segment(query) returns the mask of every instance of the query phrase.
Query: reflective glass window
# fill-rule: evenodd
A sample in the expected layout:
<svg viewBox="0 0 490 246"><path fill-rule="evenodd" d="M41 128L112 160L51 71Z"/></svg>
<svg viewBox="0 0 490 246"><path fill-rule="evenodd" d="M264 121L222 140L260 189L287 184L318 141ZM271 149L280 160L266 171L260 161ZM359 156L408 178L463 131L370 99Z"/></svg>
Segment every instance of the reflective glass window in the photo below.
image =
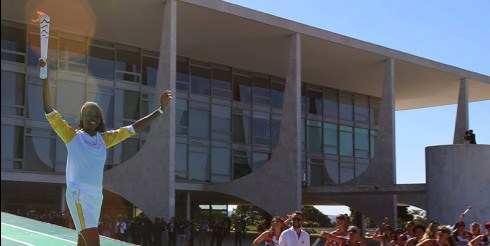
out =
<svg viewBox="0 0 490 246"><path fill-rule="evenodd" d="M41 79L37 76L29 76L28 79L29 83L26 84L27 88L26 105L26 113L28 118L35 120L42 121L46 121L46 117L43 108L40 104L42 101L42 88ZM51 94L51 101L54 102L55 92L55 88L50 88ZM2 97L3 100L3 94ZM3 112L3 107L2 110Z"/></svg>
<svg viewBox="0 0 490 246"><path fill-rule="evenodd" d="M233 142L250 144L252 142L250 141L251 135L251 121L250 112L243 112L247 114L233 114L232 117L233 123L232 121L233 133Z"/></svg>
<svg viewBox="0 0 490 246"><path fill-rule="evenodd" d="M89 75L96 77L108 79L113 80L115 76L114 77L115 71L115 51L112 49L108 49L100 47L94 46L90 46L89 48L88 65Z"/></svg>
<svg viewBox="0 0 490 246"><path fill-rule="evenodd" d="M361 174L366 170L369 168L369 160L362 160L360 161L356 161L355 166L355 176L357 177Z"/></svg>
<svg viewBox="0 0 490 246"><path fill-rule="evenodd" d="M307 88L306 95L306 100L307 100L306 104L307 108L307 112L311 114L315 114L322 115L323 98L323 94L321 88L313 88L308 86Z"/></svg>
<svg viewBox="0 0 490 246"><path fill-rule="evenodd" d="M253 171L255 171L257 170L265 164L267 163L267 162L270 158L270 154L268 153L257 152L253 152L252 158L253 164L252 162L252 167Z"/></svg>
<svg viewBox="0 0 490 246"><path fill-rule="evenodd" d="M227 106L217 105L213 104L212 107L212 139L218 139L228 141L232 140L231 139L231 107Z"/></svg>
<svg viewBox="0 0 490 246"><path fill-rule="evenodd" d="M337 125L335 124L327 123L323 123L323 137L324 149L324 153L331 154L337 154L338 146L338 134Z"/></svg>
<svg viewBox="0 0 490 246"><path fill-rule="evenodd" d="M306 129L306 122L304 118L302 118L301 121L300 133L301 135L301 145L302 151L305 151L306 149L306 133L305 135Z"/></svg>
<svg viewBox="0 0 490 246"><path fill-rule="evenodd" d="M189 135L193 137L207 138L207 140L210 136L210 114L209 110L202 109L190 108L189 113Z"/></svg>
<svg viewBox="0 0 490 246"><path fill-rule="evenodd" d="M315 153L322 152L322 127L321 129L322 123L319 121L307 120L307 144L308 152L313 152Z"/></svg>
<svg viewBox="0 0 490 246"><path fill-rule="evenodd" d="M140 93L136 91L134 91L124 90L124 96L123 103L124 101L123 114L124 119L137 120L140 118Z"/></svg>
<svg viewBox="0 0 490 246"><path fill-rule="evenodd" d="M270 82L270 78L260 77L253 77L253 89L252 93L253 97L253 103L258 105L269 106L270 104L271 99L270 90L271 83Z"/></svg>
<svg viewBox="0 0 490 246"><path fill-rule="evenodd" d="M139 82L140 78L139 78L141 70L140 67L140 53L135 51L131 51L122 49L116 49L116 71L116 79L128 81L133 82Z"/></svg>
<svg viewBox="0 0 490 246"><path fill-rule="evenodd" d="M189 81L189 66L188 59L184 58L178 57L177 61L176 72L176 87L177 91L181 92L188 93Z"/></svg>
<svg viewBox="0 0 490 246"><path fill-rule="evenodd" d="M1 161L2 161L1 166L2 170L4 169L8 170L13 169L22 169L22 160L24 157L24 128L20 126L6 125L2 124L1 127Z"/></svg>
<svg viewBox="0 0 490 246"><path fill-rule="evenodd" d="M353 156L353 131L352 127L346 126L342 126L342 125L339 127L340 131L340 138L339 136L340 143L340 155L345 156Z"/></svg>
<svg viewBox="0 0 490 246"><path fill-rule="evenodd" d="M306 101L307 101L306 89L306 85L303 83L302 82L301 91L301 113L306 115L307 111L308 113L306 104L307 105Z"/></svg>
<svg viewBox="0 0 490 246"><path fill-rule="evenodd" d="M321 160L312 160L310 164L310 180L309 182L310 186L319 186L323 185L323 180L324 172L323 161Z"/></svg>
<svg viewBox="0 0 490 246"><path fill-rule="evenodd" d="M339 165L337 160L324 160L325 167L327 171L328 176L334 184L339 184Z"/></svg>
<svg viewBox="0 0 490 246"><path fill-rule="evenodd" d="M87 68L87 43L84 41L65 38L60 38L60 52L59 56L60 64L60 69L75 72L81 73L85 73Z"/></svg>
<svg viewBox="0 0 490 246"><path fill-rule="evenodd" d="M24 116L25 86L25 76L24 74L2 70L1 73L1 115Z"/></svg>
<svg viewBox="0 0 490 246"><path fill-rule="evenodd" d="M353 121L353 98L351 93L340 92L342 93L340 93L339 104L340 102L339 107L340 111L339 113L340 119L349 121Z"/></svg>
<svg viewBox="0 0 490 246"><path fill-rule="evenodd" d="M373 159L374 159L375 155L376 141L377 141L378 131L372 130L370 130L370 158Z"/></svg>
<svg viewBox="0 0 490 246"><path fill-rule="evenodd" d="M238 101L244 103L251 103L252 97L252 91L251 87L252 83L252 79L249 77L247 77L239 75L234 75L233 78L233 100Z"/></svg>
<svg viewBox="0 0 490 246"><path fill-rule="evenodd" d="M143 85L156 86L157 77L158 65L158 59L153 57L142 56L142 83Z"/></svg>
<svg viewBox="0 0 490 246"><path fill-rule="evenodd" d="M271 120L271 143L273 148L277 147L279 139L280 133L281 122L282 120L280 115L272 115Z"/></svg>
<svg viewBox="0 0 490 246"><path fill-rule="evenodd" d="M378 98L370 97L370 123L373 124L378 124L379 120L380 104L380 99Z"/></svg>
<svg viewBox="0 0 490 246"><path fill-rule="evenodd" d="M251 171L251 162L250 153L246 151L240 151L234 150L233 153L233 178L236 179L247 175L252 172Z"/></svg>
<svg viewBox="0 0 490 246"><path fill-rule="evenodd" d="M141 117L147 116L148 115L153 112L154 112L157 107L154 104L154 94L150 94L142 93L141 96ZM143 129L143 131L148 132L150 131L151 125L148 125L147 127ZM158 104L160 105L159 101Z"/></svg>
<svg viewBox="0 0 490 246"><path fill-rule="evenodd" d="M358 157L369 157L369 133L368 129L359 128L355 128L355 156Z"/></svg>
<svg viewBox="0 0 490 246"><path fill-rule="evenodd" d="M180 143L176 143L175 156L175 171L176 179L187 179L187 145L185 144Z"/></svg>
<svg viewBox="0 0 490 246"><path fill-rule="evenodd" d="M211 83L212 90L212 94L213 98L220 98L224 99L231 100L232 96L232 76L231 69L229 70L213 69L212 72L212 85Z"/></svg>
<svg viewBox="0 0 490 246"><path fill-rule="evenodd" d="M272 107L278 109L282 109L283 102L284 96L285 84L280 82L273 81L271 85L271 100L272 98L271 105Z"/></svg>
<svg viewBox="0 0 490 246"><path fill-rule="evenodd" d="M340 183L343 183L353 179L354 177L354 165L353 163L345 162L340 162Z"/></svg>
<svg viewBox="0 0 490 246"><path fill-rule="evenodd" d="M358 122L369 122L369 105L368 96L361 95L357 94L355 94L354 99L354 111L355 121Z"/></svg>
<svg viewBox="0 0 490 246"><path fill-rule="evenodd" d="M221 148L213 147L211 155L211 182L225 182L230 181L231 175L231 150L226 148Z"/></svg>
<svg viewBox="0 0 490 246"><path fill-rule="evenodd" d="M334 89L326 88L323 95L324 95L323 106L323 115L333 119L337 119L338 117L338 91Z"/></svg>
<svg viewBox="0 0 490 246"><path fill-rule="evenodd" d="M210 157L209 148L205 147L190 145L189 148L189 163L192 163L189 166L189 180L198 181L203 181L210 182L209 172L210 162Z"/></svg>
<svg viewBox="0 0 490 246"><path fill-rule="evenodd" d="M52 131L48 130L35 129L27 128L27 134L25 148L25 156L23 170L31 171L46 172L53 172L55 167L55 137Z"/></svg>
<svg viewBox="0 0 490 246"><path fill-rule="evenodd" d="M191 75L190 80L191 78L191 93L200 95L209 96L210 96L211 92L210 90L211 70L207 68L198 67L194 66L191 66L191 72L190 70Z"/></svg>
<svg viewBox="0 0 490 246"><path fill-rule="evenodd" d="M4 26L2 24L1 33L1 47L2 51L1 54L1 59L10 61L14 62L23 63L25 62L25 56L17 53L26 53L26 32L25 30L12 27Z"/></svg>
<svg viewBox="0 0 490 246"><path fill-rule="evenodd" d="M181 99L177 98L176 101L176 133L180 135L187 135L188 133L188 126L189 122L188 115L188 103L186 99Z"/></svg>
<svg viewBox="0 0 490 246"><path fill-rule="evenodd" d="M265 112L255 111L253 113L252 129L253 135L253 144L269 145L270 143L270 114Z"/></svg>

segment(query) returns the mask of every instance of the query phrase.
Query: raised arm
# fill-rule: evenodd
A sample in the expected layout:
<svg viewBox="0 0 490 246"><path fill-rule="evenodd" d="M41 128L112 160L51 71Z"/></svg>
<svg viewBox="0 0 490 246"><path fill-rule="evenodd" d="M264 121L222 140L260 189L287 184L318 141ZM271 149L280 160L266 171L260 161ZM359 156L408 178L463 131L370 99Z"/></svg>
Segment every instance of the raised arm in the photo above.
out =
<svg viewBox="0 0 490 246"><path fill-rule="evenodd" d="M341 237L336 236L330 233L323 231L322 233L321 231L320 237L322 237L328 240L334 241L340 244L344 244L346 240L347 239L345 239Z"/></svg>
<svg viewBox="0 0 490 246"><path fill-rule="evenodd" d="M266 231L264 232L256 238L253 242L253 246L257 246L260 243L266 241L269 235L269 231Z"/></svg>
<svg viewBox="0 0 490 246"><path fill-rule="evenodd" d="M44 111L46 114L52 112L53 110L53 108L51 102L51 98L50 94L48 78L44 79L42 79L43 95L43 105ZM39 59L39 67L43 67L46 66L46 62L41 59Z"/></svg>
<svg viewBox="0 0 490 246"><path fill-rule="evenodd" d="M162 93L162 94L160 98L160 109L158 109L146 116L138 120L132 125L136 133L141 131L150 125L152 121L159 117L161 114L160 110L163 110L162 111L166 109L172 97L172 93L168 90L167 90Z"/></svg>

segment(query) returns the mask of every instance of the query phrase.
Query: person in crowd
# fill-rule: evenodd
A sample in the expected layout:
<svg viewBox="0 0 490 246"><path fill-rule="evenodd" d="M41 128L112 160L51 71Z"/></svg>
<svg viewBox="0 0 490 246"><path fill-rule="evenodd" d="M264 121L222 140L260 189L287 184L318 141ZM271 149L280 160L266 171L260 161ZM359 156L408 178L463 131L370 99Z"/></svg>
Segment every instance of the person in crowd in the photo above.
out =
<svg viewBox="0 0 490 246"><path fill-rule="evenodd" d="M169 238L168 239L167 224L165 218L161 218L161 222L160 224L162 232L162 245L164 246L168 246L168 242Z"/></svg>
<svg viewBox="0 0 490 246"><path fill-rule="evenodd" d="M453 234L452 232L452 236L456 243L460 246L466 246L469 242L471 239L471 233L467 232L465 228L465 223L464 221L460 221L455 224Z"/></svg>
<svg viewBox="0 0 490 246"><path fill-rule="evenodd" d="M177 228L178 225L177 225L175 217L172 217L170 220L170 221L167 226L167 229L169 238L168 245L171 246L176 246L176 242Z"/></svg>
<svg viewBox="0 0 490 246"><path fill-rule="evenodd" d="M329 241L335 242L337 245L350 246L357 246L355 245L363 246L367 246L367 242L366 241L362 236L358 227L354 226L349 226L347 230L348 233L348 237L337 235L339 236L337 236L332 233L327 232L323 232L319 235Z"/></svg>
<svg viewBox="0 0 490 246"><path fill-rule="evenodd" d="M303 213L300 211L294 211L292 220L294 225L290 228L282 232L279 238L279 246L299 246L310 245L310 237L308 233L302 229L303 219Z"/></svg>
<svg viewBox="0 0 490 246"><path fill-rule="evenodd" d="M161 222L160 218L156 217L155 217L153 225L153 231L154 245L156 245L160 246L162 243L162 233Z"/></svg>
<svg viewBox="0 0 490 246"><path fill-rule="evenodd" d="M451 236L451 232L450 229L445 226L438 226L436 235L435 239L429 238L424 240L417 244L417 246L455 246L456 244Z"/></svg>
<svg viewBox="0 0 490 246"><path fill-rule="evenodd" d="M100 245L99 233L97 228L99 220L103 198L102 189L103 171L107 153L107 149L123 141L148 127L153 121L161 116L173 97L170 91L163 92L160 98L159 108L148 115L127 126L107 132L102 110L96 102L85 102L81 108L77 129L70 126L52 106L48 78L42 79L43 108L50 125L65 144L67 149L66 180L66 201L78 234L78 241L80 245ZM40 59L39 67L47 66L46 62Z"/></svg>
<svg viewBox="0 0 490 246"><path fill-rule="evenodd" d="M348 233L349 219L345 214L338 214L336 217L336 229L330 233L333 234L331 235L342 237L346 239L348 239L349 235ZM340 244L336 241L326 239L325 246L337 246Z"/></svg>
<svg viewBox="0 0 490 246"><path fill-rule="evenodd" d="M203 217L200 218L199 227L199 246L205 246L206 244L206 240L208 225L208 221Z"/></svg>
<svg viewBox="0 0 490 246"><path fill-rule="evenodd" d="M210 246L213 246L215 241L217 246L222 246L223 236L225 228L224 226L218 218L216 218L214 223L211 229L212 231L212 237Z"/></svg>
<svg viewBox="0 0 490 246"><path fill-rule="evenodd" d="M185 245L188 246L192 246L193 242L194 226L191 220L189 219L188 218L185 222L185 227L184 225L185 233Z"/></svg>
<svg viewBox="0 0 490 246"><path fill-rule="evenodd" d="M469 245L472 246L489 246L490 244L490 222L487 222L485 225L486 232L485 234L481 234L477 236L469 242Z"/></svg>
<svg viewBox="0 0 490 246"><path fill-rule="evenodd" d="M142 220L140 216L138 216L140 215L136 216L131 224L130 230L132 239L132 243L139 245L141 244L142 233L143 228L142 227Z"/></svg>
<svg viewBox="0 0 490 246"><path fill-rule="evenodd" d="M235 234L235 246L239 245L241 246L242 244L243 233L243 229L244 225L242 223L240 219L237 219L234 226Z"/></svg>
<svg viewBox="0 0 490 246"><path fill-rule="evenodd" d="M404 242L401 241L400 238L405 231L401 228L397 228L395 231L395 236L394 234L393 240L390 241L390 246L404 245Z"/></svg>
<svg viewBox="0 0 490 246"><path fill-rule="evenodd" d="M413 246L418 244L422 239L422 238L424 235L426 228L424 225L420 225L420 224L418 225L414 225L412 229L412 234L413 236L409 239L408 239L404 245L405 246Z"/></svg>
<svg viewBox="0 0 490 246"><path fill-rule="evenodd" d="M471 239L473 239L481 234L481 227L479 223L475 222L474 222L470 224L470 227Z"/></svg>
<svg viewBox="0 0 490 246"><path fill-rule="evenodd" d="M253 242L253 246L256 246L263 242L264 242L264 246L275 246L279 245L279 239L281 234L285 229L286 227L284 222L283 219L278 216L274 216L272 219L271 226L270 228L259 235Z"/></svg>
<svg viewBox="0 0 490 246"><path fill-rule="evenodd" d="M142 217L142 245L145 246L149 246L153 244L152 241L153 224L149 217L142 213L141 215Z"/></svg>
<svg viewBox="0 0 490 246"><path fill-rule="evenodd" d="M103 218L102 223L102 235L107 237L111 237L111 232L113 227L112 223L112 219L111 219L110 215L107 215Z"/></svg>
<svg viewBox="0 0 490 246"><path fill-rule="evenodd" d="M378 228L373 236L373 240L379 241L380 245L381 246L389 246L391 241L394 240L395 236L395 232L392 226L386 224L384 227ZM383 229L383 234L382 232Z"/></svg>
<svg viewBox="0 0 490 246"><path fill-rule="evenodd" d="M115 225L115 230L114 230L116 238L119 240L124 241L125 236L124 236L126 232L127 228L126 221L125 223L124 218L123 216L119 216Z"/></svg>
<svg viewBox="0 0 490 246"><path fill-rule="evenodd" d="M405 225L405 231L398 237L397 238L398 241L397 242L398 245L403 245L410 239L414 236L413 232L413 228L415 224L411 221L407 221Z"/></svg>
<svg viewBox="0 0 490 246"><path fill-rule="evenodd" d="M231 219L227 216L226 216L223 221L223 225L225 229L224 233L224 237L226 237L230 234L231 226Z"/></svg>
<svg viewBox="0 0 490 246"><path fill-rule="evenodd" d="M440 224L436 221L432 221L434 222L430 222L429 226L427 228L421 241L423 241L427 239L435 239L437 236L437 229Z"/></svg>

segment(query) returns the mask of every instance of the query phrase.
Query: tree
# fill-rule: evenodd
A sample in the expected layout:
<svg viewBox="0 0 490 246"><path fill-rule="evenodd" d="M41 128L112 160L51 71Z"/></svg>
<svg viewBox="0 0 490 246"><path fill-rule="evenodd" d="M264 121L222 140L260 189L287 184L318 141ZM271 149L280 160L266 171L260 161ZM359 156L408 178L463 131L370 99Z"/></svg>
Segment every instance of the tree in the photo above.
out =
<svg viewBox="0 0 490 246"><path fill-rule="evenodd" d="M414 220L414 216L408 212L408 206L399 206L397 207L398 217L398 224L401 226L405 224L409 221L413 221Z"/></svg>
<svg viewBox="0 0 490 246"><path fill-rule="evenodd" d="M244 218L249 225L256 225L260 223L265 223L265 219L269 217L267 213L258 207L254 205L238 205L236 209L234 211L231 217L235 221L240 218Z"/></svg>
<svg viewBox="0 0 490 246"><path fill-rule="evenodd" d="M302 207L303 219L304 221L315 222L317 222L319 226L326 227L331 227L332 225L330 218L314 207L315 206L308 205Z"/></svg>

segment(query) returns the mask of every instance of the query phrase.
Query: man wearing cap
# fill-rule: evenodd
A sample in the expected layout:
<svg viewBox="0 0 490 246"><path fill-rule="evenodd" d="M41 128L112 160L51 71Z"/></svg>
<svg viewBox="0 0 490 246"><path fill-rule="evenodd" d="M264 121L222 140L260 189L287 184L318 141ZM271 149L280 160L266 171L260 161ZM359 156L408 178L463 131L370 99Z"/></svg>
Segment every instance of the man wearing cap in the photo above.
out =
<svg viewBox="0 0 490 246"><path fill-rule="evenodd" d="M485 225L486 233L478 236L469 242L469 245L474 246L486 246L490 245L490 222L487 222Z"/></svg>
<svg viewBox="0 0 490 246"><path fill-rule="evenodd" d="M282 232L279 238L279 246L310 246L310 237L308 233L304 231L301 227L303 223L303 216L302 212L298 211L295 211L292 216L293 226L290 228Z"/></svg>

